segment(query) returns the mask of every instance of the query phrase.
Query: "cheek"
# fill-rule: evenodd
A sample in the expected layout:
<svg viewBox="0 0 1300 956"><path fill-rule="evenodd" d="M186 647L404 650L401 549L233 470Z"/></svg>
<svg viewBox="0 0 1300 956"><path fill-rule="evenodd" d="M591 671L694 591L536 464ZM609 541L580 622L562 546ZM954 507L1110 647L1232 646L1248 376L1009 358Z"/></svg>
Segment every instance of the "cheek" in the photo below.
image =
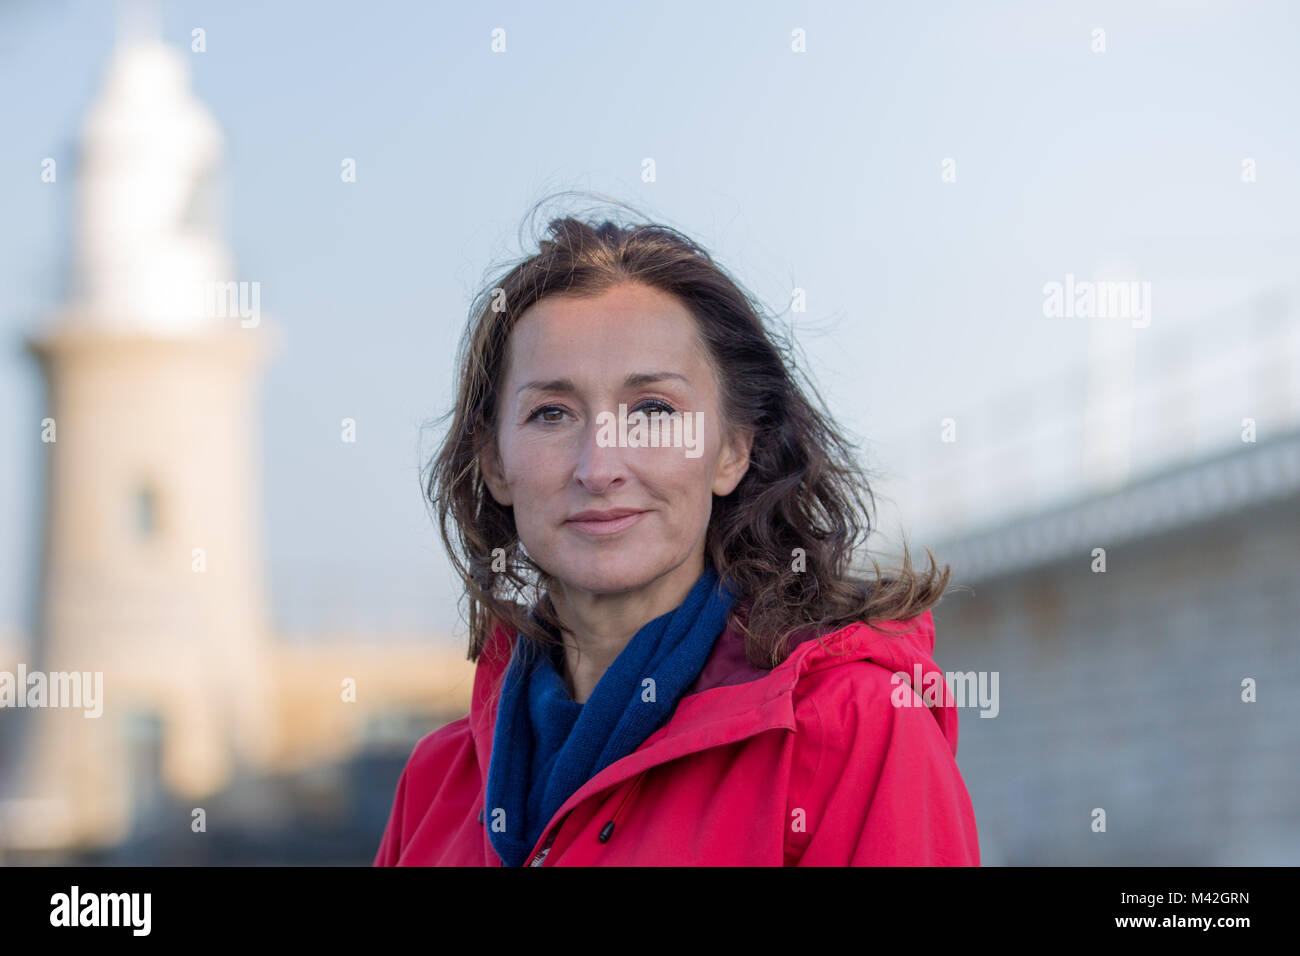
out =
<svg viewBox="0 0 1300 956"><path fill-rule="evenodd" d="M571 471L563 449L557 448L555 442L531 441L516 435L502 439L501 450L503 475L512 497L516 527L521 537L535 548L541 547L542 537L551 532L557 509L563 508L563 491Z"/></svg>
<svg viewBox="0 0 1300 956"><path fill-rule="evenodd" d="M554 442L532 439L517 434L502 438L500 445L504 477L515 494L527 494L546 484L548 476L563 466L562 457Z"/></svg>
<svg viewBox="0 0 1300 956"><path fill-rule="evenodd" d="M652 473L645 476L644 481L666 503L672 526L679 527L691 526L707 518L712 506L712 467L707 457L689 458L679 454L654 464Z"/></svg>

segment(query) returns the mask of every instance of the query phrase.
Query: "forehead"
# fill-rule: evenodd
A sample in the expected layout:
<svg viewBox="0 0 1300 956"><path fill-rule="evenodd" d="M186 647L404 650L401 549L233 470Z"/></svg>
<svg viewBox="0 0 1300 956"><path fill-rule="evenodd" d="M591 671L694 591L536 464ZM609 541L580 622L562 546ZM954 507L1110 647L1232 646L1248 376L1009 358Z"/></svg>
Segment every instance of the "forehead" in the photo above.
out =
<svg viewBox="0 0 1300 956"><path fill-rule="evenodd" d="M646 367L649 361L697 370L707 361L699 343L697 321L675 297L644 286L627 284L614 287L595 297L549 296L528 308L512 330L510 366L513 373L525 367L534 372L555 372L576 367L610 371Z"/></svg>

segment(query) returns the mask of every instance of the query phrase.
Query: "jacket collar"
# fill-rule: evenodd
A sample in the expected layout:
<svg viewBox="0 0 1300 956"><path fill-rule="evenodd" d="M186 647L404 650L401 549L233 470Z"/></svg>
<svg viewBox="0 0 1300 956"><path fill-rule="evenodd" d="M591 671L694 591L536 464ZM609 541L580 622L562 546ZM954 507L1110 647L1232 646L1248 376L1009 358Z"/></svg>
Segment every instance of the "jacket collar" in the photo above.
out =
<svg viewBox="0 0 1300 956"><path fill-rule="evenodd" d="M636 751L610 764L576 790L552 819L557 820L588 796L627 780L654 766L708 748L730 744L772 729L795 729L793 690L804 675L851 661L870 659L891 670L906 674L910 684L917 664L925 674L937 670L932 659L935 632L930 610L906 621L876 622L871 628L859 622L826 634L821 642L810 636L798 643L782 663L769 671L742 661L744 635L731 624L719 637L697 681L678 704L667 723L644 741ZM500 685L513 648L513 633L498 625L481 653L476 670L469 722L484 787L490 762ZM945 696L944 703L932 709L955 754L957 724L954 704Z"/></svg>

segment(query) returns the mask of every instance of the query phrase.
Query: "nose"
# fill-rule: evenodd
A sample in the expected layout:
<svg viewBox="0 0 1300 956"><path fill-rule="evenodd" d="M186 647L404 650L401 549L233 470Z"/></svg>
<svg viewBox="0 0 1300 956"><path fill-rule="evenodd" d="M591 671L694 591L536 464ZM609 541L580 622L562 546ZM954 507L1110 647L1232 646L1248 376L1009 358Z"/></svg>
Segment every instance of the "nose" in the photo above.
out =
<svg viewBox="0 0 1300 956"><path fill-rule="evenodd" d="M583 434L574 469L574 478L592 495L603 494L626 480L627 474L623 456L624 449L617 446L616 430L596 425L594 418Z"/></svg>

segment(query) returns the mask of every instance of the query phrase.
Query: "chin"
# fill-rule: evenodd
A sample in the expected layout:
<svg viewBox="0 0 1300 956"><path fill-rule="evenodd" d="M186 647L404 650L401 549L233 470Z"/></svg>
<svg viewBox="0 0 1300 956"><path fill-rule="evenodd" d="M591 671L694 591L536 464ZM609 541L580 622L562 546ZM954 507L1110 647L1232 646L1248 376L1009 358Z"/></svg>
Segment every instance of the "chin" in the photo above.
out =
<svg viewBox="0 0 1300 956"><path fill-rule="evenodd" d="M598 557L590 561L572 562L559 562L556 577L567 586L598 593L619 593L636 590L649 584L667 569L646 563L643 555L636 555L626 562Z"/></svg>

